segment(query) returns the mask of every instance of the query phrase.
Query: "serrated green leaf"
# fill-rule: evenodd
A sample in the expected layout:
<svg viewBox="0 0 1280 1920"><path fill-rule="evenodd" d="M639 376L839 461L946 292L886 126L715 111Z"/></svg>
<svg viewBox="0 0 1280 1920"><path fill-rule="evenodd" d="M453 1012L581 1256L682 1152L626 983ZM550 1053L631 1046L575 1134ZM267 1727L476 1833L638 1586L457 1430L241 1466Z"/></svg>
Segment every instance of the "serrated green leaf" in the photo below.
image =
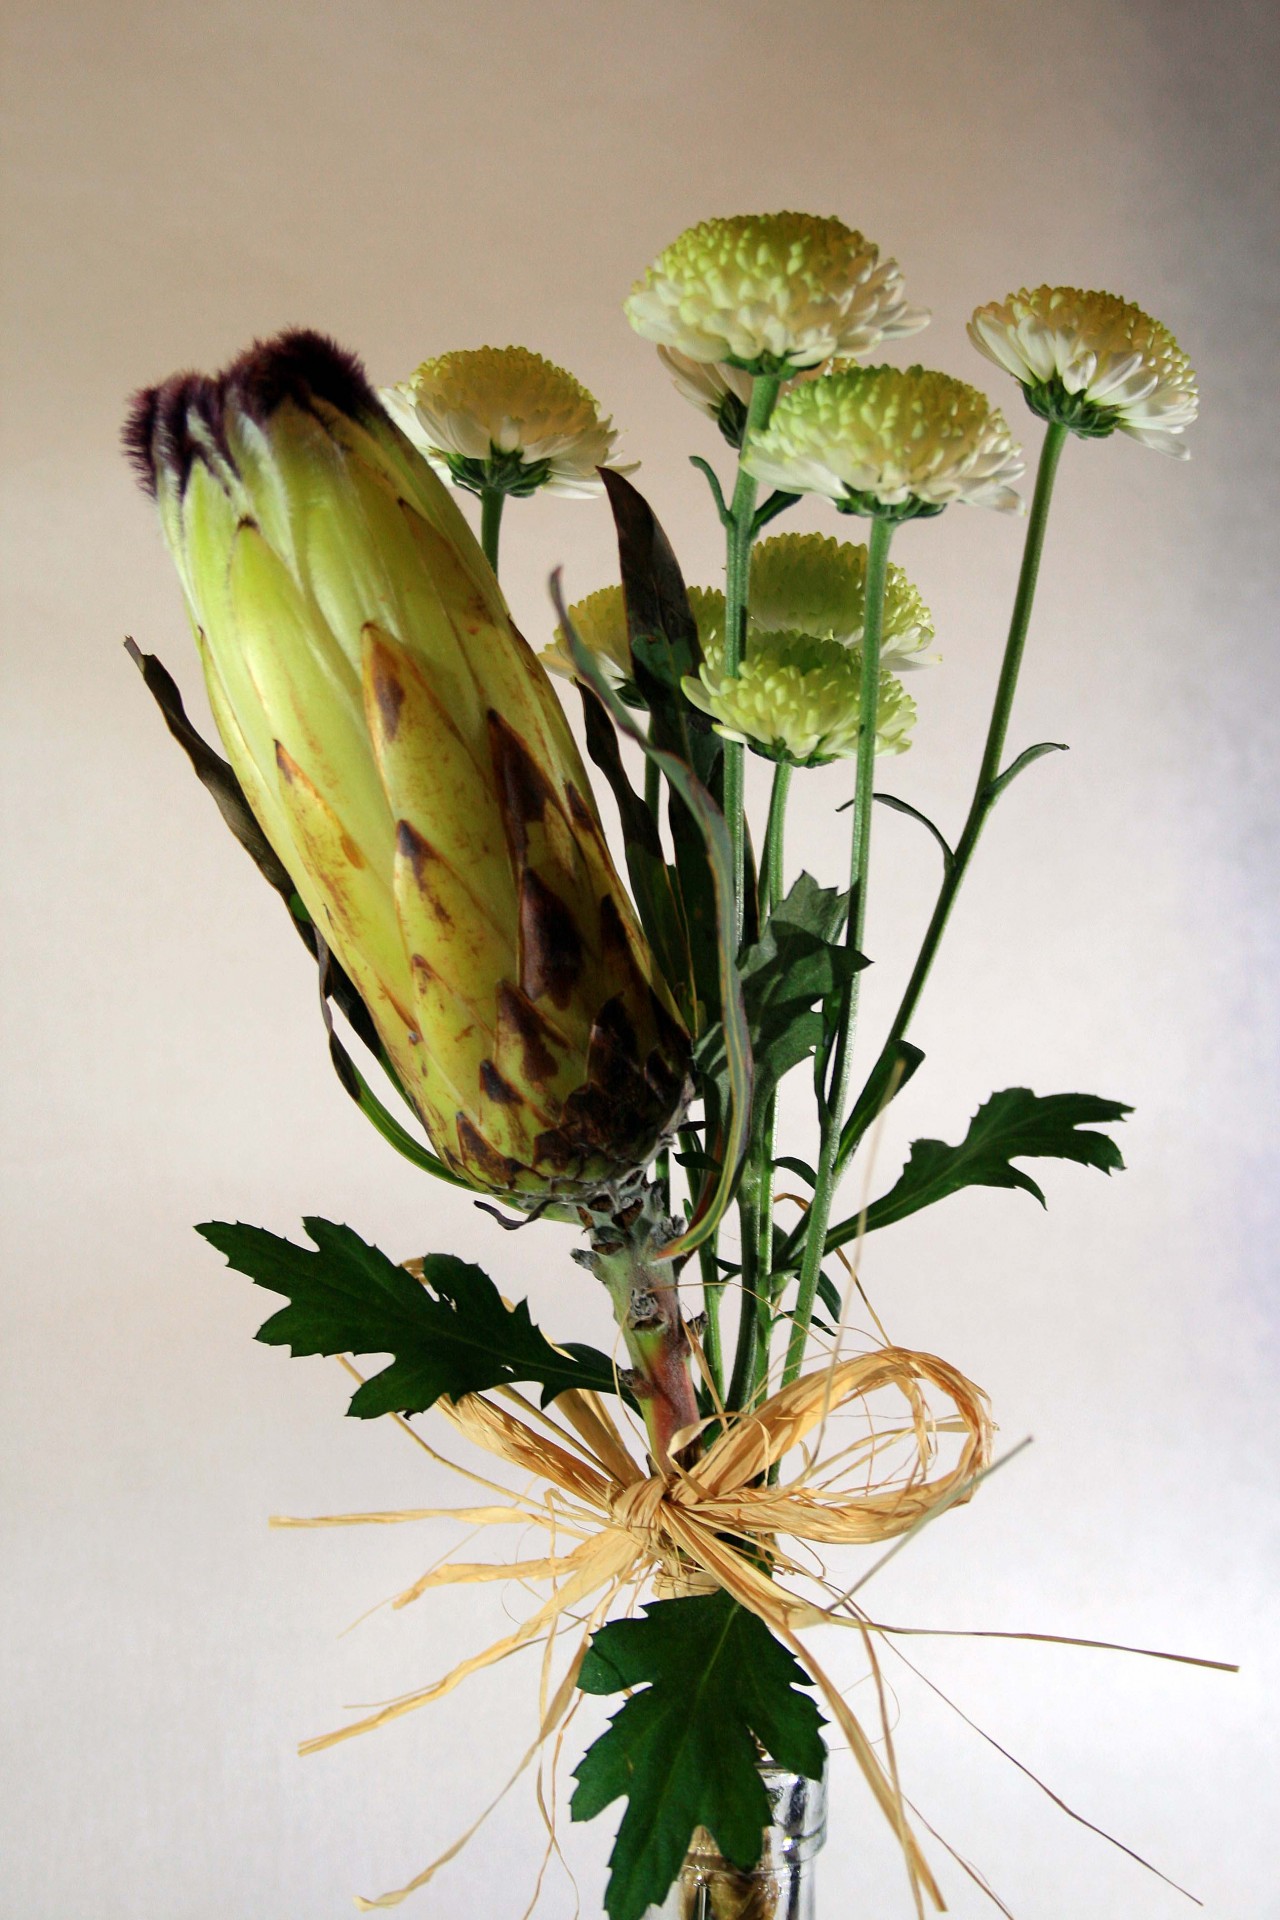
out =
<svg viewBox="0 0 1280 1920"><path fill-rule="evenodd" d="M838 937L846 916L848 894L822 887L804 872L770 917L763 935L742 956L740 973L755 1065L755 1096L757 1111L763 1111L768 1096L786 1074L814 1053L824 1039L823 1004L833 1000L866 961ZM701 1040L694 1056L703 1082L717 1098L725 1070L723 1036L717 1027Z"/></svg>
<svg viewBox="0 0 1280 1920"><path fill-rule="evenodd" d="M817 1706L802 1689L813 1683L760 1619L722 1592L646 1605L643 1618L612 1623L594 1634L579 1676L580 1689L598 1695L639 1686L576 1768L572 1818L588 1820L624 1795L628 1802L612 1852L605 1906L611 1920L635 1920L663 1899L678 1873L695 1826L706 1826L724 1857L745 1871L756 1863L770 1809L758 1770L760 1746L780 1765L820 1779L826 1759Z"/></svg>
<svg viewBox="0 0 1280 1920"><path fill-rule="evenodd" d="M1039 1096L1024 1088L1009 1088L992 1095L977 1111L964 1140L956 1147L932 1138L913 1142L907 1164L896 1185L867 1210L866 1231L886 1226L969 1185L1021 1188L1045 1205L1044 1193L1033 1178L1011 1163L1022 1157L1063 1158L1110 1173L1125 1166L1119 1146L1106 1134L1091 1130L1090 1123L1117 1123L1133 1110L1129 1106L1095 1096L1073 1093ZM828 1248L854 1236L858 1222L851 1220L828 1236Z"/></svg>
<svg viewBox="0 0 1280 1920"><path fill-rule="evenodd" d="M231 1267L291 1302L265 1321L255 1337L267 1344L289 1346L293 1355L392 1354L391 1364L364 1383L352 1398L347 1413L360 1418L424 1411L443 1395L455 1401L465 1394L522 1381L541 1385L543 1405L571 1387L616 1393L616 1375L607 1357L586 1346L553 1347L532 1322L526 1301L507 1308L490 1278L478 1267L447 1254L426 1255L422 1283L347 1227L309 1216L303 1224L315 1247L303 1247L258 1227L220 1222L205 1223L195 1229L225 1255Z"/></svg>

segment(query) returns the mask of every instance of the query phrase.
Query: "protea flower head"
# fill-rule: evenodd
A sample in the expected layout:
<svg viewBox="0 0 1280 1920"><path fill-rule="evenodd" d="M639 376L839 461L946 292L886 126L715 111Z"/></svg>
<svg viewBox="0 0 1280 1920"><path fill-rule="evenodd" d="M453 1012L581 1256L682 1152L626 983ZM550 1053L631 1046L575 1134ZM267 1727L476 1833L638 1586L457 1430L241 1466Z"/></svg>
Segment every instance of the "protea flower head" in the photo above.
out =
<svg viewBox="0 0 1280 1920"><path fill-rule="evenodd" d="M317 334L297 331L254 346L215 378L183 374L137 396L125 440L157 505L193 621L214 717L247 798L319 930L359 989L393 1066L444 1160L475 1186L509 1195L585 1197L623 1179L649 1158L684 1101L688 1045L608 855L582 764L546 675L513 625L495 578L449 492L383 411L357 361Z"/></svg>

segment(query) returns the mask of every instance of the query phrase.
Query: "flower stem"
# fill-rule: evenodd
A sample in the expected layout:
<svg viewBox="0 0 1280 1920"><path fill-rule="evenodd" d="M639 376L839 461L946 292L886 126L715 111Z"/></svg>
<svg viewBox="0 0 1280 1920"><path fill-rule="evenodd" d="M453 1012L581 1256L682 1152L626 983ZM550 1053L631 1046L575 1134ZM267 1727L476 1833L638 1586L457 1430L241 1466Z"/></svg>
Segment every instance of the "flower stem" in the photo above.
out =
<svg viewBox="0 0 1280 1920"><path fill-rule="evenodd" d="M481 493L481 547L496 576L498 569L499 532L506 495L500 488L484 487Z"/></svg>
<svg viewBox="0 0 1280 1920"><path fill-rule="evenodd" d="M892 521L876 516L871 521L866 581L865 614L851 858L850 901L845 943L852 951L860 951L865 924L873 798L881 640ZM837 1175L837 1160L849 1090L858 1001L859 974L855 972L843 990L836 1031L834 1064L822 1121L816 1185L805 1224L805 1239L795 1313L783 1376L784 1387L800 1373L815 1300Z"/></svg>
<svg viewBox="0 0 1280 1920"><path fill-rule="evenodd" d="M767 1385L771 1324L774 1304L772 1274L774 1234L774 1157L776 1144L777 1100L775 1090L769 1096L759 1123L754 1151L756 1199L754 1277L756 1291L757 1337L747 1404L756 1405ZM772 915L783 897L785 816L793 769L789 762L779 761L775 770L761 863L762 922Z"/></svg>
<svg viewBox="0 0 1280 1920"><path fill-rule="evenodd" d="M726 599L724 665L727 676L735 678L745 653L751 550L755 535L756 481L747 471L740 456L736 484L727 519ZM724 754L724 809L733 852L737 929L740 937L744 910L743 894L745 866L744 773L744 748L741 742L726 742ZM745 450L753 433L763 430L771 416L781 384L780 376L755 376L742 443Z"/></svg>
<svg viewBox="0 0 1280 1920"><path fill-rule="evenodd" d="M782 897L784 870L783 860L785 814L793 770L789 761L778 761L775 770L761 863L761 881L764 911L762 919L772 914Z"/></svg>
<svg viewBox="0 0 1280 1920"><path fill-rule="evenodd" d="M1042 446L1015 599L989 727L969 813L949 865L912 972L880 1057L884 1060L904 1037L926 982L958 892L988 816L999 795L992 789L999 773L1028 632L1057 467L1069 429L1058 423L1049 423ZM841 1140L837 1169L843 1169L859 1143L856 1137Z"/></svg>
<svg viewBox="0 0 1280 1920"><path fill-rule="evenodd" d="M672 1264L652 1249L652 1189L640 1219L629 1227L619 1223L594 1235L590 1252L580 1257L607 1287L634 1371L631 1384L645 1421L655 1468L662 1474L671 1470L673 1462L671 1443L676 1433L698 1421L698 1409L689 1365L690 1351L681 1313L676 1275Z"/></svg>

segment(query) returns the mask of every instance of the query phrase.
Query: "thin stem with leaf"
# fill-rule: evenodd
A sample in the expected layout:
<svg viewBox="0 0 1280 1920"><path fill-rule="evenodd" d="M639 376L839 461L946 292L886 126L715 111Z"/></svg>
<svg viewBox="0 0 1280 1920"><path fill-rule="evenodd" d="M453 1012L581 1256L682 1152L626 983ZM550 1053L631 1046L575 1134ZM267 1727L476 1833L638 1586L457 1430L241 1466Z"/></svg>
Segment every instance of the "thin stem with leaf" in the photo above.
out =
<svg viewBox="0 0 1280 1920"><path fill-rule="evenodd" d="M1058 423L1049 423L1042 446L1015 599L992 712L971 805L960 837L945 870L942 886L907 985L873 1074L904 1038L932 966L957 895L987 819L1014 769L1000 770L1031 617L1057 467L1069 429ZM856 1149L864 1128L848 1131L840 1144L837 1167L842 1170ZM1026 764L1028 755L1014 765Z"/></svg>
<svg viewBox="0 0 1280 1920"><path fill-rule="evenodd" d="M859 952L864 931L874 790L874 773L883 614L893 522L877 516L871 522L867 568L858 747L852 829L850 899L845 941L852 951ZM831 1208L838 1176L838 1157L849 1094L858 1002L859 974L854 972L843 990L836 1024L833 1066L821 1120L820 1147L815 1188L804 1228L804 1249L793 1324L784 1368L783 1385L789 1384L800 1372L815 1302Z"/></svg>

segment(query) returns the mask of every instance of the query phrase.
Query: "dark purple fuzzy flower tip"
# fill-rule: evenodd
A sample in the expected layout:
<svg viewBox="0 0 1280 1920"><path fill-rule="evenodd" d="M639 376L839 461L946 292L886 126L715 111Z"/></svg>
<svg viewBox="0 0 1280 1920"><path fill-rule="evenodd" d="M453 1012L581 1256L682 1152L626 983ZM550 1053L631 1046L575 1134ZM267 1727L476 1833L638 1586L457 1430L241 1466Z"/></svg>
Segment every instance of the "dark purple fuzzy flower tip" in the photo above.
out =
<svg viewBox="0 0 1280 1920"><path fill-rule="evenodd" d="M192 425L197 422L210 441L226 454L225 421L229 412L241 412L263 424L286 399L308 409L318 400L345 414L364 418L381 410L359 359L313 329L290 329L266 341L257 341L215 377L185 371L134 395L122 434L125 451L144 489L154 496L161 467L169 469L183 486L193 462L204 451Z"/></svg>

